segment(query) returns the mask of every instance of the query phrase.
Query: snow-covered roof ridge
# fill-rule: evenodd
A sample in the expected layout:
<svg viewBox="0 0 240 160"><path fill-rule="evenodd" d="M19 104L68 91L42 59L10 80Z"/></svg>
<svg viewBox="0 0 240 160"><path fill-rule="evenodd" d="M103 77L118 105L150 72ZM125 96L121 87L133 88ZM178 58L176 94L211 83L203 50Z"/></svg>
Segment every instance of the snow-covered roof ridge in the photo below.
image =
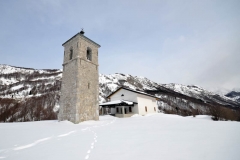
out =
<svg viewBox="0 0 240 160"><path fill-rule="evenodd" d="M126 87L120 86L122 87L120 87L115 91L113 92L109 95L106 97L108 98L117 92L121 89L123 89L137 93L152 97L157 98L157 97L150 94L144 93L146 92L134 90Z"/></svg>
<svg viewBox="0 0 240 160"><path fill-rule="evenodd" d="M99 104L101 106L105 106L112 105L123 104L121 103L125 104L130 105L136 104L138 103L126 100L114 100L116 101L112 101Z"/></svg>

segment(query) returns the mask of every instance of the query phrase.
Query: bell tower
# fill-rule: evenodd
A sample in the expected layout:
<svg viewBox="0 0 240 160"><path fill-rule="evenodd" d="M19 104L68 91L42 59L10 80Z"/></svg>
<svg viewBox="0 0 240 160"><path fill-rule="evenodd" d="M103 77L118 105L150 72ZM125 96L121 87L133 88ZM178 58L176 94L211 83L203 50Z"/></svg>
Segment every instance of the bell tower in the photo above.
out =
<svg viewBox="0 0 240 160"><path fill-rule="evenodd" d="M64 43L62 45L64 48L64 56L63 65L62 82L60 100L60 105L58 117L58 121L68 120L74 123L77 123L88 120L99 120L99 102L98 104L99 88L98 53L98 48L100 48L100 45L91 40L84 35L84 31L82 30Z"/></svg>

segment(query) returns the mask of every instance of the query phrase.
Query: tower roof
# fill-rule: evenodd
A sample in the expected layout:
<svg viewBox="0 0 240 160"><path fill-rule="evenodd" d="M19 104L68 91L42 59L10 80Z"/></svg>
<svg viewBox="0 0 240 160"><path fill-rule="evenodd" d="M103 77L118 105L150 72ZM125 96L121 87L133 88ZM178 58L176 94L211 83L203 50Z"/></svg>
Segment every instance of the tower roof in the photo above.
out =
<svg viewBox="0 0 240 160"><path fill-rule="evenodd" d="M84 32L82 29L82 31L78 33L72 37L62 44L62 46L63 46L72 39L78 35L79 35L87 40L88 40L99 47L102 47L100 45L90 39L85 36L84 37Z"/></svg>

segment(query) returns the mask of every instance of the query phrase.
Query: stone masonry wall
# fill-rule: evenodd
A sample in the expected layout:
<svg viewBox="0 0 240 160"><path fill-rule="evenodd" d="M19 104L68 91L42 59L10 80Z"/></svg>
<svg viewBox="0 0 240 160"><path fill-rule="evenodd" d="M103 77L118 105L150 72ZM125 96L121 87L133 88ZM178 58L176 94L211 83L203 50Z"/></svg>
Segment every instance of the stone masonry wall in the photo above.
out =
<svg viewBox="0 0 240 160"><path fill-rule="evenodd" d="M60 103L59 120L69 120L74 123L78 123L87 120L98 120L99 118L98 107L99 109L98 98L99 93L98 89L99 81L98 83L99 78L98 69L98 46L87 39L83 36L77 35L64 45L64 51L63 74ZM92 61L87 60L86 55L87 47L91 48L92 52ZM73 55L72 60L69 60L69 56L71 47L73 50Z"/></svg>

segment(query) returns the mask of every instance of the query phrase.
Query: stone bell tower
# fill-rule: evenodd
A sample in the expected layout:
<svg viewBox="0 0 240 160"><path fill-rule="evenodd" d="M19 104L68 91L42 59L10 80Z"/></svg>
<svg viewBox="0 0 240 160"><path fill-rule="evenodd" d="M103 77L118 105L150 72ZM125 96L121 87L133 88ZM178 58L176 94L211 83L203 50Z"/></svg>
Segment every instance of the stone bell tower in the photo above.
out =
<svg viewBox="0 0 240 160"><path fill-rule="evenodd" d="M58 117L58 121L68 120L74 123L77 123L88 120L99 120L99 105L98 101L99 91L98 53L100 45L91 40L84 35L84 31L82 30L64 43L63 42L64 51L63 72L62 77L62 81L60 101L60 107Z"/></svg>

